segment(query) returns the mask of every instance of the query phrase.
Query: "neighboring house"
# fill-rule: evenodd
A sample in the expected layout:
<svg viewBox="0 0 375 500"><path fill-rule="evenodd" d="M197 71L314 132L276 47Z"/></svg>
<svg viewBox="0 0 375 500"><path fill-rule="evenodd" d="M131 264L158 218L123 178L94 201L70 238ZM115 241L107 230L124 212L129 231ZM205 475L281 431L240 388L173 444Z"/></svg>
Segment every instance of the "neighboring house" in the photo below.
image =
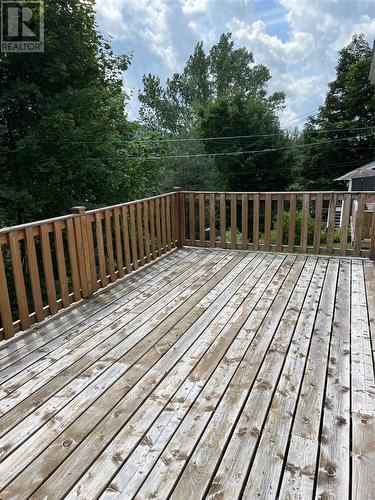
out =
<svg viewBox="0 0 375 500"><path fill-rule="evenodd" d="M375 191L375 160L369 163L340 177L334 180L336 181L347 182L348 191Z"/></svg>
<svg viewBox="0 0 375 500"><path fill-rule="evenodd" d="M374 192L374 195L366 195L362 235L362 240L369 240L371 235L371 228L373 216L375 209L375 161L373 161L334 180L347 183L348 191L353 192L364 191L369 192ZM351 209L352 214L351 219L351 230L352 240L355 233L356 217L358 206L358 200L354 200ZM342 206L335 209L340 211L340 228L341 226L341 217L343 208Z"/></svg>

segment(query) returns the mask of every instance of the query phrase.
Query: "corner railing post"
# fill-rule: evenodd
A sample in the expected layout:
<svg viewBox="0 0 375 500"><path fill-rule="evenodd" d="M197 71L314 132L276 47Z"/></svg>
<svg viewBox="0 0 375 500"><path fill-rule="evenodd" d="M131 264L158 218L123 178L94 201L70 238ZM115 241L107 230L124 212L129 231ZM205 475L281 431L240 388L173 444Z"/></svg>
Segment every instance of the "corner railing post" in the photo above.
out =
<svg viewBox="0 0 375 500"><path fill-rule="evenodd" d="M87 229L87 225L86 208L82 206L77 206L72 208L72 213L80 216L74 218L74 224L76 243L78 266L82 293L82 297L85 298L92 296L93 292L93 282L91 274L89 248L89 241Z"/></svg>
<svg viewBox="0 0 375 500"><path fill-rule="evenodd" d="M177 235L177 247L181 247L185 244L185 240L184 236L185 234L184 223L185 225L184 216L184 195L181 191L181 187L174 187L173 190L176 194L176 213Z"/></svg>

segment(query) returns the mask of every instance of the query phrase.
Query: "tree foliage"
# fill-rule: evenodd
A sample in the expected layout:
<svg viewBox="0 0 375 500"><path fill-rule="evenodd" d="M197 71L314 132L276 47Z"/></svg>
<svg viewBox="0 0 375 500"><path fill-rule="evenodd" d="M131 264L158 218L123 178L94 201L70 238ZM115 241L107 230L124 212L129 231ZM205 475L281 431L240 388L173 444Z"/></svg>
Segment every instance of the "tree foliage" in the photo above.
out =
<svg viewBox="0 0 375 500"><path fill-rule="evenodd" d="M200 137L206 141L193 145L189 142L170 148L170 154L175 154L176 149L181 153L206 153L206 157L202 156L187 160L178 158L178 153L174 164L169 162L171 174L176 183L190 189L205 189L208 182L208 189L231 189L235 190L256 189L282 189L289 181L289 164L285 162L287 155L269 151L258 155L251 155L251 149L268 148L286 144L287 139L281 132L276 112L283 104L284 96L282 92L267 95L267 84L270 79L269 70L263 65L255 65L252 53L244 48L235 48L230 33L221 36L219 41L206 54L202 41L197 44L182 73L174 74L163 87L159 77L152 75L145 75L143 79L143 89L138 98L142 104L140 115L146 128L168 135L188 137L192 135ZM272 140L251 140L211 141L206 139L216 137L261 134L274 134ZM238 155L225 155L234 152Z"/></svg>
<svg viewBox="0 0 375 500"><path fill-rule="evenodd" d="M375 123L375 107L374 90L371 86L368 78L371 61L371 50L363 35L354 35L350 44L339 52L339 59L336 71L336 79L330 83L328 93L317 117L311 118L305 128L303 139L305 143L317 143L326 141L327 143L314 145L305 149L302 161L302 171L303 187L310 189L332 189L334 179L368 162L373 160L374 150L375 145L373 131L369 129ZM349 128L363 129L360 131L348 131Z"/></svg>
<svg viewBox="0 0 375 500"><path fill-rule="evenodd" d="M255 65L252 53L244 48L235 48L230 33L221 35L219 42L212 47L208 54L205 53L203 42L198 42L182 73L175 73L166 83L166 87L162 85L159 77L149 74L143 76L143 90L139 95L139 99L142 104L140 111L140 116L144 124L149 128L172 134L185 134L193 131L199 118L199 113L207 108L210 103L223 96L233 96L237 94L266 101L274 109L284 101L284 94L280 92L267 97L267 84L270 79L269 70L263 65Z"/></svg>
<svg viewBox="0 0 375 500"><path fill-rule="evenodd" d="M215 154L215 161L220 174L222 187L231 191L255 191L282 190L291 182L290 175L292 162L291 153L287 147L290 141L281 131L278 119L274 111L267 102L256 97L248 97L238 94L231 96L222 96L207 107L200 122L200 131L204 138L217 137L239 137L235 139L205 142L206 151ZM259 137L242 137L240 136L255 136Z"/></svg>
<svg viewBox="0 0 375 500"><path fill-rule="evenodd" d="M119 149L119 141L132 138L138 131L136 125L129 123L125 114L126 97L122 88L122 72L127 69L131 59L127 55L115 56L107 43L97 30L92 0L46 0L45 5L45 53L0 54L0 78L1 82L0 103L0 207L3 219L9 224L65 213L75 204L83 204L89 207L120 201L140 193L149 185L155 175L153 163L145 164L125 159L128 148ZM132 146L130 151L136 151L138 147Z"/></svg>

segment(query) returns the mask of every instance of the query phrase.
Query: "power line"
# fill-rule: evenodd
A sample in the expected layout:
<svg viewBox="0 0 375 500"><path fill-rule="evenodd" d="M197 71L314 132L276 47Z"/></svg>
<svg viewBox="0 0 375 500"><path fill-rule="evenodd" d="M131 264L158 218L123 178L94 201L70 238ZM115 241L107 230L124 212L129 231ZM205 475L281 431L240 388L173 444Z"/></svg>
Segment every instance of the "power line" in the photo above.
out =
<svg viewBox="0 0 375 500"><path fill-rule="evenodd" d="M257 134L233 136L200 137L175 138L159 139L135 139L129 140L107 141L97 142L99 141L64 141L60 144L140 144L159 144L168 143L191 142L206 142L217 141L238 140L256 138L264 138L282 136L286 135L282 132L276 132L278 133ZM323 133L364 131L375 128L373 126L366 127L346 128L322 130L324 131L317 130L305 131L304 134L316 134ZM58 142L44 142L44 144L54 144Z"/></svg>
<svg viewBox="0 0 375 500"><path fill-rule="evenodd" d="M309 118L318 114L321 108L317 108L317 109L301 115L296 117L296 118L288 120L287 121L280 124L281 127L287 123L296 121L295 122L297 123L291 123L293 124L289 126L284 129L285 130L289 130L289 129L297 126L307 121ZM306 117L302 120L300 119L304 117Z"/></svg>
<svg viewBox="0 0 375 500"><path fill-rule="evenodd" d="M98 157L96 158L90 157L78 159L81 161L94 160L121 160L122 158L144 160L174 159L206 157L225 156L234 156L238 155L270 152L310 146L316 146L324 144L328 144L353 139L352 137L343 138L311 143L295 144L295 145L272 148L267 148L259 150L251 150L228 152L205 153L174 155L144 156L133 156L125 154L121 157ZM56 158L62 160L66 159L68 160L71 158L63 158ZM369 138L374 136L365 136ZM364 148L368 150L373 148ZM119 154L123 151L119 150Z"/></svg>
<svg viewBox="0 0 375 500"><path fill-rule="evenodd" d="M342 141L352 139L352 137L347 137L345 138L325 141L321 141L313 143L298 144L290 146L281 147L275 148L270 148L259 150L252 151L254 150L241 151L229 152L207 153L201 153L189 155L173 155L151 156L147 157L131 156L126 156L127 158L132 159L139 159L148 160L162 159L175 158L173 159L182 158L192 158L212 156L212 157L221 156L233 156L245 154L249 154L271 152L288 149L302 147L310 146L314 146Z"/></svg>

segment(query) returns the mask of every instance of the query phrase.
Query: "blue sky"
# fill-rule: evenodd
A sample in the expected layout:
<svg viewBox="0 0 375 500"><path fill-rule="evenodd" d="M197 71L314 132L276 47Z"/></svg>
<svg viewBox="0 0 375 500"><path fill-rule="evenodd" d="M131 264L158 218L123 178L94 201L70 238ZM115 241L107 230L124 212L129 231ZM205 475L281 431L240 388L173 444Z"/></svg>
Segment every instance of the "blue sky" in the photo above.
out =
<svg viewBox="0 0 375 500"><path fill-rule="evenodd" d="M236 46L244 46L254 54L255 62L268 65L272 76L269 86L269 91L282 90L287 94L286 109L279 116L285 127L299 123L306 118L297 118L317 109L323 101L327 90L327 83L334 78L338 51L349 42L354 33L363 32L371 45L375 31L375 0L97 0L97 16L99 27L103 34L113 38L112 46L116 52L133 53L133 62L124 79L125 88L131 96L129 104L129 118L137 119L139 106L137 96L144 72L159 75L163 83L172 74L182 70L197 41L203 40L207 49L218 40L222 32L232 32Z"/></svg>

